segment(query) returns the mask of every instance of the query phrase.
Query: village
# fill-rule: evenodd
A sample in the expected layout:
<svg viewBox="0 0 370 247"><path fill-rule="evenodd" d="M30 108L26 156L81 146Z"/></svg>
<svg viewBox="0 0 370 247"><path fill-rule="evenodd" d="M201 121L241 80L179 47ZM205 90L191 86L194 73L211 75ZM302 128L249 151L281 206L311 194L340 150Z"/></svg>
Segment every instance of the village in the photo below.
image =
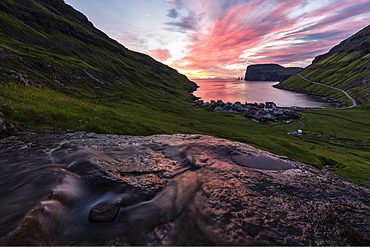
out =
<svg viewBox="0 0 370 247"><path fill-rule="evenodd" d="M201 99L197 99L193 104L194 106L203 107L216 111L221 111L235 113L239 113L244 114L245 117L250 118L255 122L260 123L265 123L269 121L277 122L280 121L285 121L296 120L300 118L298 114L294 109L290 108L282 107L278 107L274 102L256 103L251 103L245 102L245 104L238 102L233 103L229 102L224 103L222 100L211 100L211 102L205 102Z"/></svg>

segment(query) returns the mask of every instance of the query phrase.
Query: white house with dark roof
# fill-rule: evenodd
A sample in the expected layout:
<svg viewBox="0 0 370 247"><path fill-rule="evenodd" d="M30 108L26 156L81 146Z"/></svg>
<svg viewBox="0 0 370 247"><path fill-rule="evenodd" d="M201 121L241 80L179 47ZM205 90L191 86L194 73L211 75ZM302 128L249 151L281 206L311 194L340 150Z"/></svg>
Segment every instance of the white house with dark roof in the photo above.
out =
<svg viewBox="0 0 370 247"><path fill-rule="evenodd" d="M264 111L268 111L270 112L277 108L276 104L273 102L265 102Z"/></svg>

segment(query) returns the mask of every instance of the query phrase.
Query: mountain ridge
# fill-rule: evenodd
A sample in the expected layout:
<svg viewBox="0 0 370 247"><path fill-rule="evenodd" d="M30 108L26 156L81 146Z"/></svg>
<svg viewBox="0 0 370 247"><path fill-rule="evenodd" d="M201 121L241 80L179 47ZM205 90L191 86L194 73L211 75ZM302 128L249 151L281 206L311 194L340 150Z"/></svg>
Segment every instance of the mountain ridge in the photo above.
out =
<svg viewBox="0 0 370 247"><path fill-rule="evenodd" d="M370 106L370 30L370 26L367 26L355 34L336 45L327 53L318 56L313 60L312 64L307 67L299 73L310 80L315 81L344 90L352 96L360 106ZM318 86L303 80L298 76L292 76L292 77L280 83L278 87L294 90L299 90L311 93L316 93L325 96L333 97L348 105L351 103L343 93Z"/></svg>
<svg viewBox="0 0 370 247"><path fill-rule="evenodd" d="M346 52L348 53L356 51L360 51L365 54L366 54L370 53L370 42L369 38L370 34L370 26L367 26L348 38L344 40L337 45L332 48L326 53L322 55L317 56L313 61L312 64L318 63L322 61L332 55L339 52Z"/></svg>
<svg viewBox="0 0 370 247"><path fill-rule="evenodd" d="M54 80L45 74L52 72L57 73L60 79L58 84L69 86L71 79L67 80L61 77L69 72L69 77L77 78L70 72L80 66L79 76L83 76L85 80L96 83L95 77L104 82L104 75L108 77L106 84L111 84L112 76L122 82L127 81L135 81L148 86L152 84L147 78L152 77L161 82L156 85L160 87L164 84L171 84L175 89L189 90L196 85L184 76L179 74L174 69L155 60L147 55L131 51L99 30L82 14L60 0L47 1L43 0L34 1L30 0L19 2L10 0L0 3L0 10L4 13L0 26L2 33L13 47L8 47L4 43L1 53L9 51L14 54L20 54L23 60L29 61L28 65L19 66L9 69L18 70L30 70L43 75L48 79L50 85L56 86ZM48 71L47 67L54 67L54 71ZM35 62L32 58L40 60ZM75 61L71 63L70 59ZM98 74L103 71L102 75ZM3 63L1 67L5 67ZM62 62L62 66L58 66Z"/></svg>

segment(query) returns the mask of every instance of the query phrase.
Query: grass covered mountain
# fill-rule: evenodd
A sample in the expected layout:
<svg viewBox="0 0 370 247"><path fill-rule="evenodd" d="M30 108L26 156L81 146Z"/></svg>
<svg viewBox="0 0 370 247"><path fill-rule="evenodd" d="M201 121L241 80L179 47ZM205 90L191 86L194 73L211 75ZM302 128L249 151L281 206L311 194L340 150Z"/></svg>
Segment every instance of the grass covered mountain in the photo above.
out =
<svg viewBox="0 0 370 247"><path fill-rule="evenodd" d="M327 53L316 57L311 65L299 73L310 80L315 81L344 90L355 99L358 104L364 106L370 106L370 25L355 34L334 47ZM302 79L296 74L279 85L289 88L293 88L332 96L349 104L348 98L341 92L317 85L311 83Z"/></svg>
<svg viewBox="0 0 370 247"><path fill-rule="evenodd" d="M1 0L0 5L0 76L2 87L9 86L9 83L14 83L12 90L2 88L0 94L0 100L10 102L3 102L2 109L4 119L27 128L38 127L42 124L46 127L57 129L74 128L86 122L93 124L91 119L81 119L86 111L97 117L94 122L99 122L99 118L109 116L118 119L125 116L118 112L112 112L112 107L124 109L129 104L131 112L137 107L139 112L143 112L142 105L146 106L148 112L159 108L163 109L165 104L169 108L173 105L181 105L191 97L188 92L197 86L175 70L153 59L147 55L131 51L109 37L94 27L85 16L60 0ZM101 132L117 131L117 126L106 126L101 122L94 125L89 129ZM92 114L91 108L111 107L110 111L103 113L106 109L100 109L102 114ZM29 84L37 87L19 88L18 84ZM140 120L134 122L127 120L128 125L140 125ZM75 109L67 104L81 105L80 109ZM84 109L83 104L93 104L88 109ZM23 101L23 106L10 104ZM31 97L41 97L32 101Z"/></svg>

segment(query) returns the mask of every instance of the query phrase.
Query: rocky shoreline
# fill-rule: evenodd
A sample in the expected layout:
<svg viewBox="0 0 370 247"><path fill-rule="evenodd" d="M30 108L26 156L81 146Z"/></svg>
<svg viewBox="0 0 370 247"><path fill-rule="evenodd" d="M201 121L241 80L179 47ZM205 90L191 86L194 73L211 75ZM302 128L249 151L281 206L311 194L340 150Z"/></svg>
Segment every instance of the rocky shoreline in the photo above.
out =
<svg viewBox="0 0 370 247"><path fill-rule="evenodd" d="M343 107L347 106L346 103L335 98L330 96L318 93L314 93L309 91L293 88L283 86L279 84L273 85L274 88L290 91L294 92L308 95L328 102L336 105L336 107Z"/></svg>
<svg viewBox="0 0 370 247"><path fill-rule="evenodd" d="M123 136L80 132L26 131L0 139L0 193L0 243L7 245L322 245L370 245L370 187L353 183L331 173L244 144L202 135L185 135Z"/></svg>

